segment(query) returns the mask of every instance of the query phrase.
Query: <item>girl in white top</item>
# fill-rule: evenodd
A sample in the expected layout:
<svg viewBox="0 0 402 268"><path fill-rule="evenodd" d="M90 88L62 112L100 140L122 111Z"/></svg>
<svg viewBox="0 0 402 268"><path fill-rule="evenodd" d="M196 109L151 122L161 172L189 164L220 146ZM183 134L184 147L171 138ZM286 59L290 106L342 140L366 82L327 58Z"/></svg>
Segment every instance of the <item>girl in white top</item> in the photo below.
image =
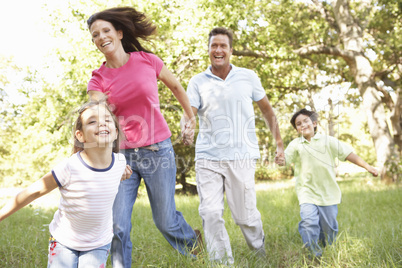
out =
<svg viewBox="0 0 402 268"><path fill-rule="evenodd" d="M112 222L112 207L118 188L121 179L127 179L131 174L131 170L126 164L125 156L119 153L119 126L116 118L104 102L89 102L80 108L78 117L75 123L74 134L74 146L72 156L60 163L50 172L21 192L6 204L0 211L0 222L12 214L30 203L34 200L48 193L59 186L61 195L60 204L49 227L51 235L48 259L48 267L105 267L113 235Z"/></svg>

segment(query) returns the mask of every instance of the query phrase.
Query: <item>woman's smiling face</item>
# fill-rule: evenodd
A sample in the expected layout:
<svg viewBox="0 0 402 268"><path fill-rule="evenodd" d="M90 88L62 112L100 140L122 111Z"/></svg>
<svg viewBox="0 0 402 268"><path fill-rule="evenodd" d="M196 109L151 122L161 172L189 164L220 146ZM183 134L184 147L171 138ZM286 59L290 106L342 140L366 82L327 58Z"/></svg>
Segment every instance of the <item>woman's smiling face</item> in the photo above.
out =
<svg viewBox="0 0 402 268"><path fill-rule="evenodd" d="M121 39L123 38L123 34L121 30L117 31L113 25L113 24L107 21L99 19L92 23L90 27L90 31L92 38L92 40L97 47L102 53L106 55L115 51L118 49L122 48Z"/></svg>

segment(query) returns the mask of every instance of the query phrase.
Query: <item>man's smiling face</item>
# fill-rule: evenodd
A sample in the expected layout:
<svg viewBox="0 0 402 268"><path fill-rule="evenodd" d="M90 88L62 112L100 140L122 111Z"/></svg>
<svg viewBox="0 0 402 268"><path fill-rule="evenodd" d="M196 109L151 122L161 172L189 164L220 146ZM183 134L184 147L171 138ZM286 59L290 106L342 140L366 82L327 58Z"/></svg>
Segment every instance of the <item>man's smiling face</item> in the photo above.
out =
<svg viewBox="0 0 402 268"><path fill-rule="evenodd" d="M208 50L212 68L219 70L217 69L227 68L230 64L230 58L232 54L233 50L230 46L229 39L230 38L226 35L221 34L217 34L219 35L211 36Z"/></svg>

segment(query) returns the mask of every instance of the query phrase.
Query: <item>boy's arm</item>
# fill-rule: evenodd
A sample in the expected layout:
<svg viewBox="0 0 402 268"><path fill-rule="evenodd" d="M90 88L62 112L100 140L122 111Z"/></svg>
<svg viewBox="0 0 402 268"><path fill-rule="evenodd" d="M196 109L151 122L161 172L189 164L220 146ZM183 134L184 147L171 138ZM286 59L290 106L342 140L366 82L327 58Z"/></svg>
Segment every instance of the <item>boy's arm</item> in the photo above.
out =
<svg viewBox="0 0 402 268"><path fill-rule="evenodd" d="M49 172L40 179L19 193L4 206L0 211L0 222L17 211L30 203L36 199L48 193L54 189L58 187L57 183L53 176L51 172Z"/></svg>
<svg viewBox="0 0 402 268"><path fill-rule="evenodd" d="M346 157L346 161L347 160L359 166L364 168L374 176L378 176L378 172L375 168L371 166L367 163L361 158L356 154L352 152Z"/></svg>

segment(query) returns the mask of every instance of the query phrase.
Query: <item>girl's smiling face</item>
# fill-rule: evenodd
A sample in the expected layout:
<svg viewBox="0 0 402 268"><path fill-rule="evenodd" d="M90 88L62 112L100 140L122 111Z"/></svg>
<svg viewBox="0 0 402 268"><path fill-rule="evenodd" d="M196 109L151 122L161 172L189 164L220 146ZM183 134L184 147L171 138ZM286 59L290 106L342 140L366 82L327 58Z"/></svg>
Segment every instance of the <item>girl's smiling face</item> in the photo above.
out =
<svg viewBox="0 0 402 268"><path fill-rule="evenodd" d="M303 135L303 137L309 141L311 140L311 138L315 135L314 128L317 126L317 122L315 121L313 122L309 116L302 114L301 114L296 117L295 122L296 129L298 132L298 133Z"/></svg>
<svg viewBox="0 0 402 268"><path fill-rule="evenodd" d="M84 144L84 148L107 147L113 148L113 142L117 139L118 135L118 131L114 119L112 115L107 108L103 105L95 105L87 109L81 114L82 128L81 130L76 130L75 135L80 142Z"/></svg>

